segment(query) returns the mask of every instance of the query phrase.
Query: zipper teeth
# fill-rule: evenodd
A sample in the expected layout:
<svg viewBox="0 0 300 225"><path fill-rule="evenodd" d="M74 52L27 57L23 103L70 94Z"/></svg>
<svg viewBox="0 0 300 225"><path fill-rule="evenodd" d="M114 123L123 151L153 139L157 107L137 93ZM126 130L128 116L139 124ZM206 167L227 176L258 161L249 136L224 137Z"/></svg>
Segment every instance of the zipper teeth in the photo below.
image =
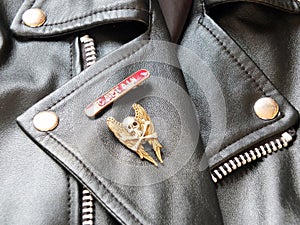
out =
<svg viewBox="0 0 300 225"><path fill-rule="evenodd" d="M94 40L87 35L85 35L80 38L80 42L81 42L83 46L84 56L84 64L85 68L90 66L96 62L96 49L94 44Z"/></svg>
<svg viewBox="0 0 300 225"><path fill-rule="evenodd" d="M294 129L281 134L280 138L276 138L250 150L246 151L231 158L224 163L212 170L211 173L212 180L216 183L223 178L231 173L238 168L243 166L262 157L277 151L289 145L289 143L293 141L293 136L295 133Z"/></svg>
<svg viewBox="0 0 300 225"><path fill-rule="evenodd" d="M83 186L82 197L82 205L81 203L82 213L81 217L82 219L82 225L93 225L94 223L94 201L93 197L89 191L84 187ZM94 40L87 35L85 35L80 38L80 41L82 45L82 52L84 68L86 68L90 66L96 62L96 51L95 47Z"/></svg>
<svg viewBox="0 0 300 225"><path fill-rule="evenodd" d="M93 225L94 223L94 207L93 198L89 191L84 187L82 193L82 225Z"/></svg>

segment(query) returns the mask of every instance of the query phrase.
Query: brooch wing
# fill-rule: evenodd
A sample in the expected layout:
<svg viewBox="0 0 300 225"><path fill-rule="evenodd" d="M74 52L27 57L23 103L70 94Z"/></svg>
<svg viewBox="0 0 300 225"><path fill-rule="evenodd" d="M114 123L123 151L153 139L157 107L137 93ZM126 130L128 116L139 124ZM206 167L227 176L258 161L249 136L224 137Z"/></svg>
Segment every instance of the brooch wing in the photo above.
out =
<svg viewBox="0 0 300 225"><path fill-rule="evenodd" d="M146 152L141 144L136 148L135 148L137 141L137 139L130 134L124 127L123 125L112 117L108 117L106 122L109 128L114 134L117 139L124 145L131 150L135 152L139 155L141 159L145 158L147 160L157 166L157 164L153 158Z"/></svg>
<svg viewBox="0 0 300 225"><path fill-rule="evenodd" d="M141 126L141 130L144 130L145 126L147 126L146 129L145 135L147 136L149 135L153 135L157 137L153 138L148 139L148 143L152 146L158 159L162 164L163 162L161 152L162 145L159 143L156 132L155 133L154 125L151 120L149 115L148 115L146 111L141 105L137 104L133 104L133 106L132 106L135 112L135 117L136 121L138 121Z"/></svg>

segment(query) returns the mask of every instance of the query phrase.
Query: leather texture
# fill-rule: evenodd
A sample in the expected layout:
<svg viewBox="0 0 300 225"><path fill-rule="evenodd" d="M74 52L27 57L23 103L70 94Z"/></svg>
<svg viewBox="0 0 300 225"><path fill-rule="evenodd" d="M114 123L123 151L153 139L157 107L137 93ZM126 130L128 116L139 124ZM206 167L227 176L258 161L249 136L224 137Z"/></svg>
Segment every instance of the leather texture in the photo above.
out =
<svg viewBox="0 0 300 225"><path fill-rule="evenodd" d="M3 195L10 188L11 193L9 198L2 202L1 219L2 223L21 224L27 214L25 224L73 224L80 223L79 209L80 195L74 196L80 189L80 185L86 186L95 197L95 224L109 224L119 222L123 224L182 224L209 223L222 224L222 220L215 189L207 167L203 170L198 170L204 150L201 143L189 127L193 115L184 113L189 103L181 104L182 99L187 99L183 75L178 68L151 61L150 55L160 50L150 40L170 41L170 37L157 1L131 1L115 2L113 7L107 2L97 1L89 5L90 9L78 7L81 3L72 1L62 15L58 16L54 9L60 4L41 1L30 2L25 0L11 24L11 31L14 32L13 45L25 49L15 53L15 57L21 57L20 62L12 65L11 70L5 69L2 79L12 77L5 87L12 96L16 95L13 90L30 102L22 102L22 113L9 113L12 118L9 124L19 132L28 134L20 142L25 144L14 145L14 140L9 131L4 133L3 140L11 140L11 148L30 154L41 154L46 158L39 161L47 169L48 162L63 174L59 175L49 168L46 173L39 169L35 181L41 184L49 182L57 188L52 192L53 187L42 191L37 184L29 190L20 188L29 198L33 195L32 201L26 201L14 215L14 220L10 221L11 213L3 207L9 204L11 208L16 208L20 196L12 193L19 188L12 188L8 181L0 188ZM153 76L144 88L131 92L153 117L164 118L166 127L156 124L159 133L165 128L170 135L164 133L165 159L165 167L156 168L143 161L127 150L116 140L106 127L105 120L107 116L114 116L120 120L130 109L131 102L125 99L93 120L88 118L83 112L84 107L109 88L140 68L147 68ZM97 50L98 60L94 65L78 74L80 67L78 39L84 32L94 38ZM51 132L39 132L33 127L32 120L36 113L45 110L53 110L59 117L59 126ZM44 26L36 29L25 27L20 20L22 13L30 7L38 7L44 10L47 16L47 21ZM183 152L176 137L182 137L181 145L187 145L186 141L195 142L191 147L192 153L185 164L173 171L177 163L175 159ZM79 19L70 19L82 16L82 8L86 12L93 11L94 5L103 6L104 15ZM1 170L1 176L15 181L20 174L8 174L9 169ZM181 90L181 94L167 93L169 83L173 83ZM178 64L177 57L168 51L164 51L161 57L168 58ZM22 65L22 61L27 61L28 68L22 66L23 79L16 71L16 64ZM21 161L23 165L37 159L24 156ZM111 14L104 14L114 7L123 8ZM47 204L45 198L50 198L54 194L56 198L50 199L57 204ZM20 166L6 161L0 165L6 168L8 163L13 167ZM70 174L77 180L79 187L71 183ZM20 77L20 84L16 83L10 73ZM42 211L45 207L51 213L52 218ZM47 205L35 204L36 198ZM14 123L17 115L20 128ZM16 99L15 104L11 104L12 109L19 103ZM30 182L29 178L21 175L25 181ZM178 117L178 110L184 118ZM63 23L67 18L71 23ZM186 132L180 133L183 126ZM8 156L7 152L2 152L4 156ZM162 178L156 182L156 176ZM5 101L12 101L6 96ZM172 174L164 177L165 173ZM55 181L60 182L61 188ZM12 47L10 51L17 50ZM28 211L25 215L24 208ZM55 213L56 210L62 214Z"/></svg>
<svg viewBox="0 0 300 225"><path fill-rule="evenodd" d="M199 13L198 17L192 18L182 41L181 45L190 49L194 49L202 60L209 65L220 86L222 95L226 104L226 116L225 121L230 128L226 129L226 133L217 133L225 131L217 127L213 132L215 138L224 136L220 149L211 142L211 146L207 146L206 153L209 159L209 166L214 167L224 160L268 138L284 131L292 127L298 121L298 113L276 89L261 70L245 52L207 15ZM253 109L254 102L263 97L271 97L277 101L280 106L280 114L274 119L265 121L258 118ZM198 94L197 89L193 88L193 82L188 82L191 85L190 92L194 99L205 99L205 96ZM205 127L203 137L210 133L209 124L212 119L206 116L203 120L209 127ZM196 83L201 83L208 75L199 73L198 80ZM215 82L208 83L208 89L214 90ZM199 117L202 117L201 109L206 107L200 105ZM236 85L234 89L232 84ZM217 62L218 66L214 66Z"/></svg>
<svg viewBox="0 0 300 225"><path fill-rule="evenodd" d="M248 3L252 3L259 4L271 7L277 9L287 11L293 13L299 13L299 2L297 1L292 1L274 0L244 0L241 2ZM205 0L206 6L209 8L216 5L230 3L240 2L242 1L236 0Z"/></svg>
<svg viewBox="0 0 300 225"><path fill-rule="evenodd" d="M216 23L249 55L282 95L298 110L300 109L299 94L299 55L299 36L300 32L299 13L299 3L296 1L273 1L274 5L264 5L244 2L240 3L231 3L220 5L214 8L209 8L209 13ZM287 151L279 152L250 167L243 171L238 171L227 181L224 180L224 184L220 185L217 190L225 224L234 224L238 223L247 224L299 224L300 221L299 216L299 167L300 163L299 150L299 138L289 147ZM289 6L289 12L282 8L277 8L278 4ZM233 208L229 208L230 203L236 206Z"/></svg>
<svg viewBox="0 0 300 225"><path fill-rule="evenodd" d="M299 179L300 159L298 151L300 143L298 138L288 147L241 168L216 184L211 179L210 170L243 151L298 125L299 95L299 40L300 24L299 20L300 4L292 0L260 0L253 1L211 0L190 2L185 4L181 1L174 5L169 1L124 0L60 1L0 1L0 96L0 196L0 224L81 224L81 192L84 185L91 193L95 201L94 224L300 224ZM120 121L125 117L132 114L131 105L136 102L142 104L152 118L163 147L164 165L155 167L144 161L120 144L107 127L105 121L107 117L113 116ZM148 69L152 77L143 85L133 90L91 120L84 113L84 108L95 99L128 76L140 69ZM279 103L280 113L275 119L266 121L259 119L253 111L253 104L260 98L265 96L271 97ZM81 56L82 52L79 38L86 34L94 39L97 55L97 62L83 71ZM52 131L42 132L35 129L32 122L35 115L42 111L53 111L59 116L59 125ZM22 22L22 14L29 8L41 8L47 16L45 25L35 28L26 27ZM170 43L179 38L179 46Z"/></svg>

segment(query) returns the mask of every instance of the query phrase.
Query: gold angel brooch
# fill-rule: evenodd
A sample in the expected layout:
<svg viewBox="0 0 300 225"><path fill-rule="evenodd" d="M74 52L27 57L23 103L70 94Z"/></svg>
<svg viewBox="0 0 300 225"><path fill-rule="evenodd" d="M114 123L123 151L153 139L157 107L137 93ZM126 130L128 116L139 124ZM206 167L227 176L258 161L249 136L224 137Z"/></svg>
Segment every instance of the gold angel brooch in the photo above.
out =
<svg viewBox="0 0 300 225"><path fill-rule="evenodd" d="M107 124L109 128L114 134L119 141L124 145L131 150L135 152L139 155L141 159L145 159L157 166L156 162L144 149L143 145L147 142L151 145L159 161L163 163L161 155L161 150L162 146L158 140L158 136L154 129L154 126L149 116L145 110L141 105L137 104L133 104L132 108L134 109L135 113L135 117L126 117L122 123L119 122L112 117L107 118Z"/></svg>

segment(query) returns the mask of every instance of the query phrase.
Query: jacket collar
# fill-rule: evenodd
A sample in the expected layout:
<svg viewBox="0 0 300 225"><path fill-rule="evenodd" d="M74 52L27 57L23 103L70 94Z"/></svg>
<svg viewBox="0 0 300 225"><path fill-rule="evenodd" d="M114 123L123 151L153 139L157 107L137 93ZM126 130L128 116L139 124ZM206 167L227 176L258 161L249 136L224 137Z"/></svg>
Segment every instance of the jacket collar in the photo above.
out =
<svg viewBox="0 0 300 225"><path fill-rule="evenodd" d="M241 0L204 0L208 8L218 5L222 4L238 2L246 2L260 4L264 5L278 9L286 11L293 13L300 13L300 2L299 2L296 0Z"/></svg>

